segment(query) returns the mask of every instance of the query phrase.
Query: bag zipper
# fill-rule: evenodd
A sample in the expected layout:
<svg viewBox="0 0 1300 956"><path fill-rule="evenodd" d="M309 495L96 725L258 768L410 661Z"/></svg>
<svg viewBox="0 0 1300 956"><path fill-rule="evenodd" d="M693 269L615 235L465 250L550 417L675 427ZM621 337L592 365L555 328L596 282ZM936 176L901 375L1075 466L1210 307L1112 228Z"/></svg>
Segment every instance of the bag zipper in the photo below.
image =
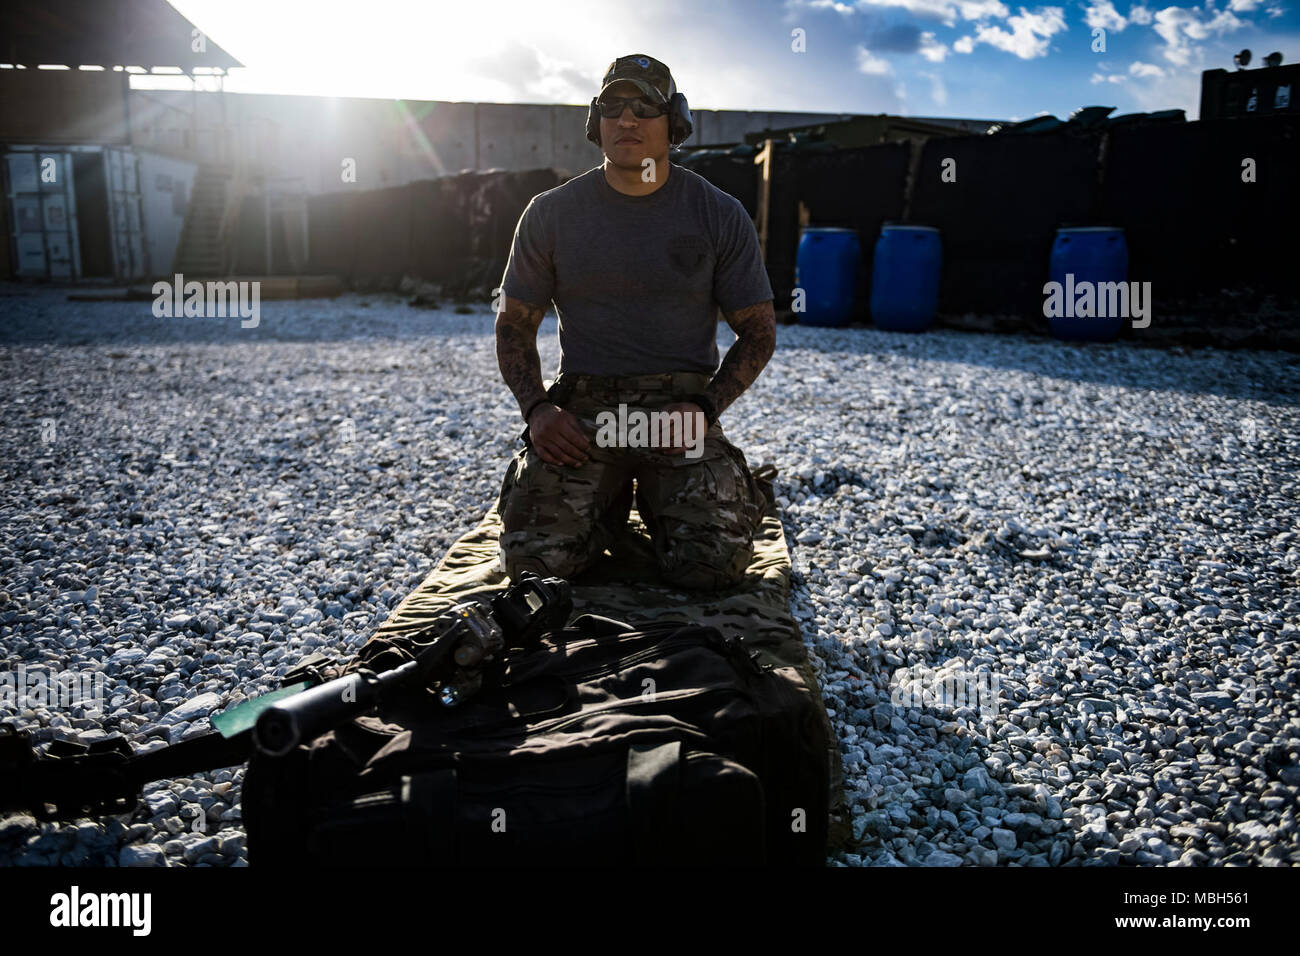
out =
<svg viewBox="0 0 1300 956"><path fill-rule="evenodd" d="M588 708L578 713L561 718L556 718L545 724L537 725L533 732L551 733L562 728L582 721L594 715L635 708L645 704L656 704L662 701L677 701L723 693L736 694L752 702L752 697L747 690L736 687L710 687L682 692L657 694L650 700L640 697L618 701L602 707Z"/></svg>
<svg viewBox="0 0 1300 956"><path fill-rule="evenodd" d="M692 637L672 637L658 642L649 647L623 656L598 668L565 677L576 682L622 670L631 665L660 656L667 649L683 645L708 647L728 657L716 632L705 632L705 638L703 642L696 639L699 635Z"/></svg>
<svg viewBox="0 0 1300 956"><path fill-rule="evenodd" d="M459 736L476 740L507 736L518 738L522 736L528 738L544 735L582 721L594 715L668 701L684 700L720 693L737 694L752 703L752 695L742 687L720 686L671 693L658 693L651 701L641 697L622 699L601 707L589 707L577 713L558 718L554 718L525 729L518 724L483 728L469 728L457 732Z"/></svg>
<svg viewBox="0 0 1300 956"><path fill-rule="evenodd" d="M626 642L634 645L643 643L648 640L652 641L652 646L656 646L672 635L689 626L685 623L673 626L661 625L663 633L659 634L652 630L646 629L639 631L622 632L617 635L600 638L582 638L558 642L552 645L552 650L585 650L597 647L623 643L629 634L637 634L635 640ZM529 656L539 655L543 651L535 650Z"/></svg>
<svg viewBox="0 0 1300 956"><path fill-rule="evenodd" d="M714 628L704 628L689 636L670 636L658 640L650 646L620 657L597 668L574 674L563 674L564 678L576 683L595 677L616 672L630 665L659 656L665 649L682 645L707 647L739 664L743 661L743 667L756 675L763 673L762 667L747 653L739 639L722 635ZM565 644L565 648L598 646L606 642L599 639L584 639Z"/></svg>

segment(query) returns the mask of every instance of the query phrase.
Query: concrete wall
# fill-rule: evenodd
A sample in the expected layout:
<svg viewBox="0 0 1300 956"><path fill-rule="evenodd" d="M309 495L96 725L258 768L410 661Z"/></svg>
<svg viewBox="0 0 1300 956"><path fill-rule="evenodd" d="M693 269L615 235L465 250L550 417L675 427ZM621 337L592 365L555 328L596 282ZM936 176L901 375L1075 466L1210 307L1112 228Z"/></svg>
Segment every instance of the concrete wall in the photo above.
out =
<svg viewBox="0 0 1300 956"><path fill-rule="evenodd" d="M704 145L744 143L744 134L769 129L780 129L812 123L820 123L852 118L855 114L698 110L692 110L695 133L686 141L687 145Z"/></svg>
<svg viewBox="0 0 1300 956"><path fill-rule="evenodd" d="M469 170L497 168L520 170L554 167L575 175L602 162L602 153L584 137L587 106L443 102L132 90L130 96L131 141L140 148L161 151L197 162L231 163L237 150L245 160L265 166L267 174L299 185L309 195L357 188L384 188ZM685 143L694 146L740 142L747 131L839 118L849 114L790 113L693 110L695 132ZM356 161L356 183L345 183L340 175L344 158Z"/></svg>

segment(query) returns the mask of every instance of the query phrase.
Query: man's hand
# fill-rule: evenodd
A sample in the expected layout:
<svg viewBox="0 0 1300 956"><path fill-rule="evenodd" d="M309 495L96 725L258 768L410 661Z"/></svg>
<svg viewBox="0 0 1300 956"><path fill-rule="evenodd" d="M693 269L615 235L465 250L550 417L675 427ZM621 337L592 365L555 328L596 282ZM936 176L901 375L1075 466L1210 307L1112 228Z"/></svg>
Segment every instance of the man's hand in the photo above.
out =
<svg viewBox="0 0 1300 956"><path fill-rule="evenodd" d="M565 465L577 468L588 460L587 450L590 443L577 417L568 411L548 402L542 402L532 412L528 421L530 443L545 462L554 465Z"/></svg>
<svg viewBox="0 0 1300 956"><path fill-rule="evenodd" d="M672 419L667 417L660 419L661 427L658 435L652 437L652 445L657 442L659 452L668 455L684 455L688 447L695 448L700 447L708 428L706 416L700 407L690 401L665 405L659 411L667 413L680 412L680 426L674 429Z"/></svg>

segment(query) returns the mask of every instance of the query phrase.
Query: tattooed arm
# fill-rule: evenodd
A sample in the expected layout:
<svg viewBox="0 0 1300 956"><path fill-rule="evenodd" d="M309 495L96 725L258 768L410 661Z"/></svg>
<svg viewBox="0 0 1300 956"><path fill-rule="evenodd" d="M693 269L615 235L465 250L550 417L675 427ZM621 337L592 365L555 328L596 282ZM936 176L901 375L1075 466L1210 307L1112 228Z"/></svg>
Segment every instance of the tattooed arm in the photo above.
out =
<svg viewBox="0 0 1300 956"><path fill-rule="evenodd" d="M536 342L538 328L547 310L547 306L536 306L506 296L504 310L496 317L495 332L498 362L503 378L518 402L522 416L546 396ZM586 461L590 442L577 418L570 412L543 400L526 420L533 449L548 464L578 467Z"/></svg>
<svg viewBox="0 0 1300 956"><path fill-rule="evenodd" d="M499 367L504 380L519 404L521 415L546 394L537 347L537 332L548 308L531 304L506 296L503 311L498 314L495 324L496 351Z"/></svg>
<svg viewBox="0 0 1300 956"><path fill-rule="evenodd" d="M723 312L727 323L737 335L737 339L727 352L719 368L704 393L714 404L719 415L730 405L754 382L773 354L776 340L774 305L772 299L727 313Z"/></svg>

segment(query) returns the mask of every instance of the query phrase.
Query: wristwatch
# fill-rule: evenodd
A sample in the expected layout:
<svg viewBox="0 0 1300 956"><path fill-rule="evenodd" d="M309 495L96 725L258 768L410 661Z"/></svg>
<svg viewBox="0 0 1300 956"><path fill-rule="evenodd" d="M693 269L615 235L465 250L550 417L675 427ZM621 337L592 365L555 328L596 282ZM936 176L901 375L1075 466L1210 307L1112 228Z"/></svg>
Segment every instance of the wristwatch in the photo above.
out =
<svg viewBox="0 0 1300 956"><path fill-rule="evenodd" d="M718 413L714 404L708 397L702 394L684 396L683 401L695 404L702 410L705 415L707 424L711 427L718 419Z"/></svg>

